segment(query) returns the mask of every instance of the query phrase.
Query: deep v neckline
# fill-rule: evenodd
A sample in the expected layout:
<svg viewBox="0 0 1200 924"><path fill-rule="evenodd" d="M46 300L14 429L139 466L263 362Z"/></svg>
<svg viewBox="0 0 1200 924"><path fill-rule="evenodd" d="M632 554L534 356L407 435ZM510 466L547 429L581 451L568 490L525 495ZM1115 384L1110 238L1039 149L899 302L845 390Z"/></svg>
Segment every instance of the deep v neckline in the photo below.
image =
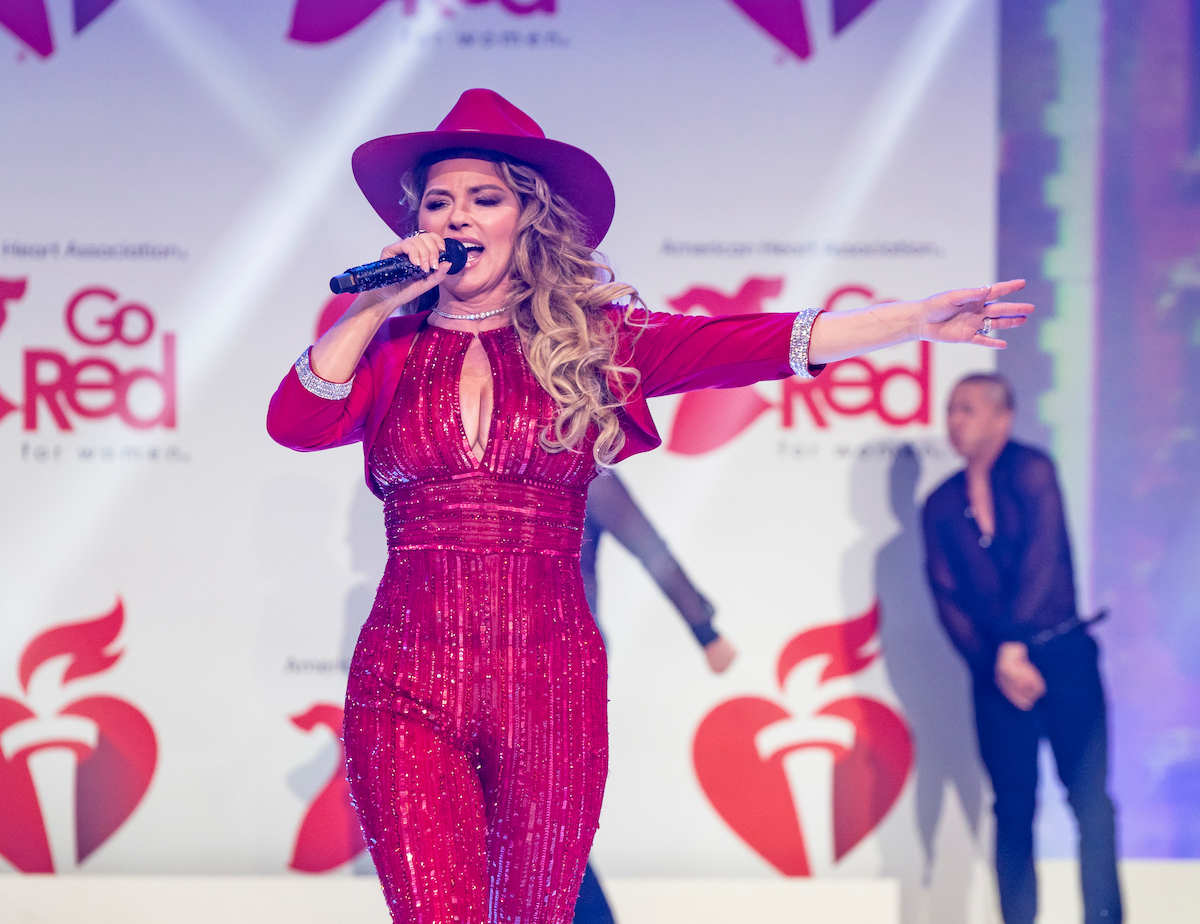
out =
<svg viewBox="0 0 1200 924"><path fill-rule="evenodd" d="M447 334L466 339L466 345L458 354L454 369L454 380L456 384L456 400L451 402L464 452L464 457L472 470L478 472L484 468L495 439L499 391L497 384L497 370L492 353L488 347L485 337L501 333L510 328L504 327L474 333L442 327L427 322L427 326L443 334ZM468 351L477 337L486 357L491 381L491 413L487 422L486 438L481 453L477 456L465 425L463 410L463 372ZM482 414L482 400L479 408Z"/></svg>

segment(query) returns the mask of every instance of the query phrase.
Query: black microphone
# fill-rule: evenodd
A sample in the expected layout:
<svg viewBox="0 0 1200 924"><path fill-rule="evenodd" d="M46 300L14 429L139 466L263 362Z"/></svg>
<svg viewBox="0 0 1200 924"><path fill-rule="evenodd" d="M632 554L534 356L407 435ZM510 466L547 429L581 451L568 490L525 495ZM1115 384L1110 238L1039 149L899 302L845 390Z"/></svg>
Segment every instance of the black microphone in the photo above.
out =
<svg viewBox="0 0 1200 924"><path fill-rule="evenodd" d="M406 255L397 256L351 268L330 280L330 290L336 294L357 293L408 280L426 277L429 273L410 262ZM439 262L450 262L450 275L460 273L468 260L467 248L458 240L447 238L444 242L445 250L439 254Z"/></svg>

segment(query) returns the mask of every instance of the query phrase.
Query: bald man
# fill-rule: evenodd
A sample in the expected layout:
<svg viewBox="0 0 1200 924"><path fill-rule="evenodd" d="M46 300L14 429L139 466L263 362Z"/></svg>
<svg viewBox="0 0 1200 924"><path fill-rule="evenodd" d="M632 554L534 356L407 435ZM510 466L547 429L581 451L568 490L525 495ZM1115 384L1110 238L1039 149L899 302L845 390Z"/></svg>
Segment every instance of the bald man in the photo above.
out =
<svg viewBox="0 0 1200 924"><path fill-rule="evenodd" d="M924 508L927 575L943 626L972 671L978 746L995 794L997 883L1005 924L1033 924L1038 905L1033 855L1039 740L1047 737L1078 824L1081 874L1086 924L1115 924L1123 919L1116 866L1113 804L1107 792L1107 737L1106 706L1097 663L1097 648L1077 610L1069 542L1054 465L1043 452L1010 440L1015 409L1011 385L1000 375L976 374L960 380L951 394L948 411L949 439L967 466L932 492Z"/></svg>

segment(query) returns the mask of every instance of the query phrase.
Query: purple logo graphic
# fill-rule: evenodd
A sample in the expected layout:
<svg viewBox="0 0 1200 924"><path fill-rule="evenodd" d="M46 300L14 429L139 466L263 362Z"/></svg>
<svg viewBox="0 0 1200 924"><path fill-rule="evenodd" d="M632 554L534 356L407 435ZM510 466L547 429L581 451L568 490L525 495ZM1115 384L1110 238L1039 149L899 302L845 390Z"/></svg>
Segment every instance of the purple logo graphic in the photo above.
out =
<svg viewBox="0 0 1200 924"><path fill-rule="evenodd" d="M296 41L315 44L328 42L347 34L391 0L297 0L288 37ZM503 8L514 15L525 15L537 12L552 14L556 11L556 0L497 0ZM425 2L435 2L446 16L454 15L458 6L477 6L486 4L494 0L425 0ZM414 15L421 0L401 0L404 15Z"/></svg>
<svg viewBox="0 0 1200 924"><path fill-rule="evenodd" d="M804 10L801 0L732 0L745 14L799 59L807 59L813 52ZM834 35L839 34L877 0L832 0Z"/></svg>
<svg viewBox="0 0 1200 924"><path fill-rule="evenodd" d="M25 45L43 58L49 57L54 51L54 43L45 0L0 0L0 23ZM73 0L74 20L74 33L79 34L116 1L114 0Z"/></svg>
<svg viewBox="0 0 1200 924"><path fill-rule="evenodd" d="M52 627L31 640L17 662L21 698L0 697L0 855L19 870L30 873L67 872L81 864L119 829L143 800L154 774L158 753L156 734L146 716L134 705L113 696L75 694L72 682L106 673L124 653L113 647L126 618L120 597L110 613L82 622ZM62 846L62 830L47 825L45 812L50 800L66 800L74 790L74 839L67 835L68 857L57 851L66 868L56 865L52 844ZM45 757L56 753L74 763L74 781L67 780L67 793L46 770Z"/></svg>

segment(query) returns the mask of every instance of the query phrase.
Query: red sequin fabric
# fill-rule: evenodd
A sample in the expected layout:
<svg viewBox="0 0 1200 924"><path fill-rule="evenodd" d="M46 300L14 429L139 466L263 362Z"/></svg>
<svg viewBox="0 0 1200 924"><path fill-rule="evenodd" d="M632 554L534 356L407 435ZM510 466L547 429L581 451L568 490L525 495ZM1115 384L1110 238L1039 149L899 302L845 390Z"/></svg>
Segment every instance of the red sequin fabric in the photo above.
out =
<svg viewBox="0 0 1200 924"><path fill-rule="evenodd" d="M587 486L595 473L590 451L547 453L537 437L556 412L553 402L531 375L512 327L480 334L493 374L494 408L486 452L478 462L468 445L459 410L459 378L471 335L425 325L412 345L392 408L371 451L371 472L384 491L389 561L370 617L362 630L350 672L345 721L345 743L353 798L394 920L424 924L507 922L533 924L569 922L598 820L607 770L606 665L603 647L584 597L578 562Z"/></svg>

